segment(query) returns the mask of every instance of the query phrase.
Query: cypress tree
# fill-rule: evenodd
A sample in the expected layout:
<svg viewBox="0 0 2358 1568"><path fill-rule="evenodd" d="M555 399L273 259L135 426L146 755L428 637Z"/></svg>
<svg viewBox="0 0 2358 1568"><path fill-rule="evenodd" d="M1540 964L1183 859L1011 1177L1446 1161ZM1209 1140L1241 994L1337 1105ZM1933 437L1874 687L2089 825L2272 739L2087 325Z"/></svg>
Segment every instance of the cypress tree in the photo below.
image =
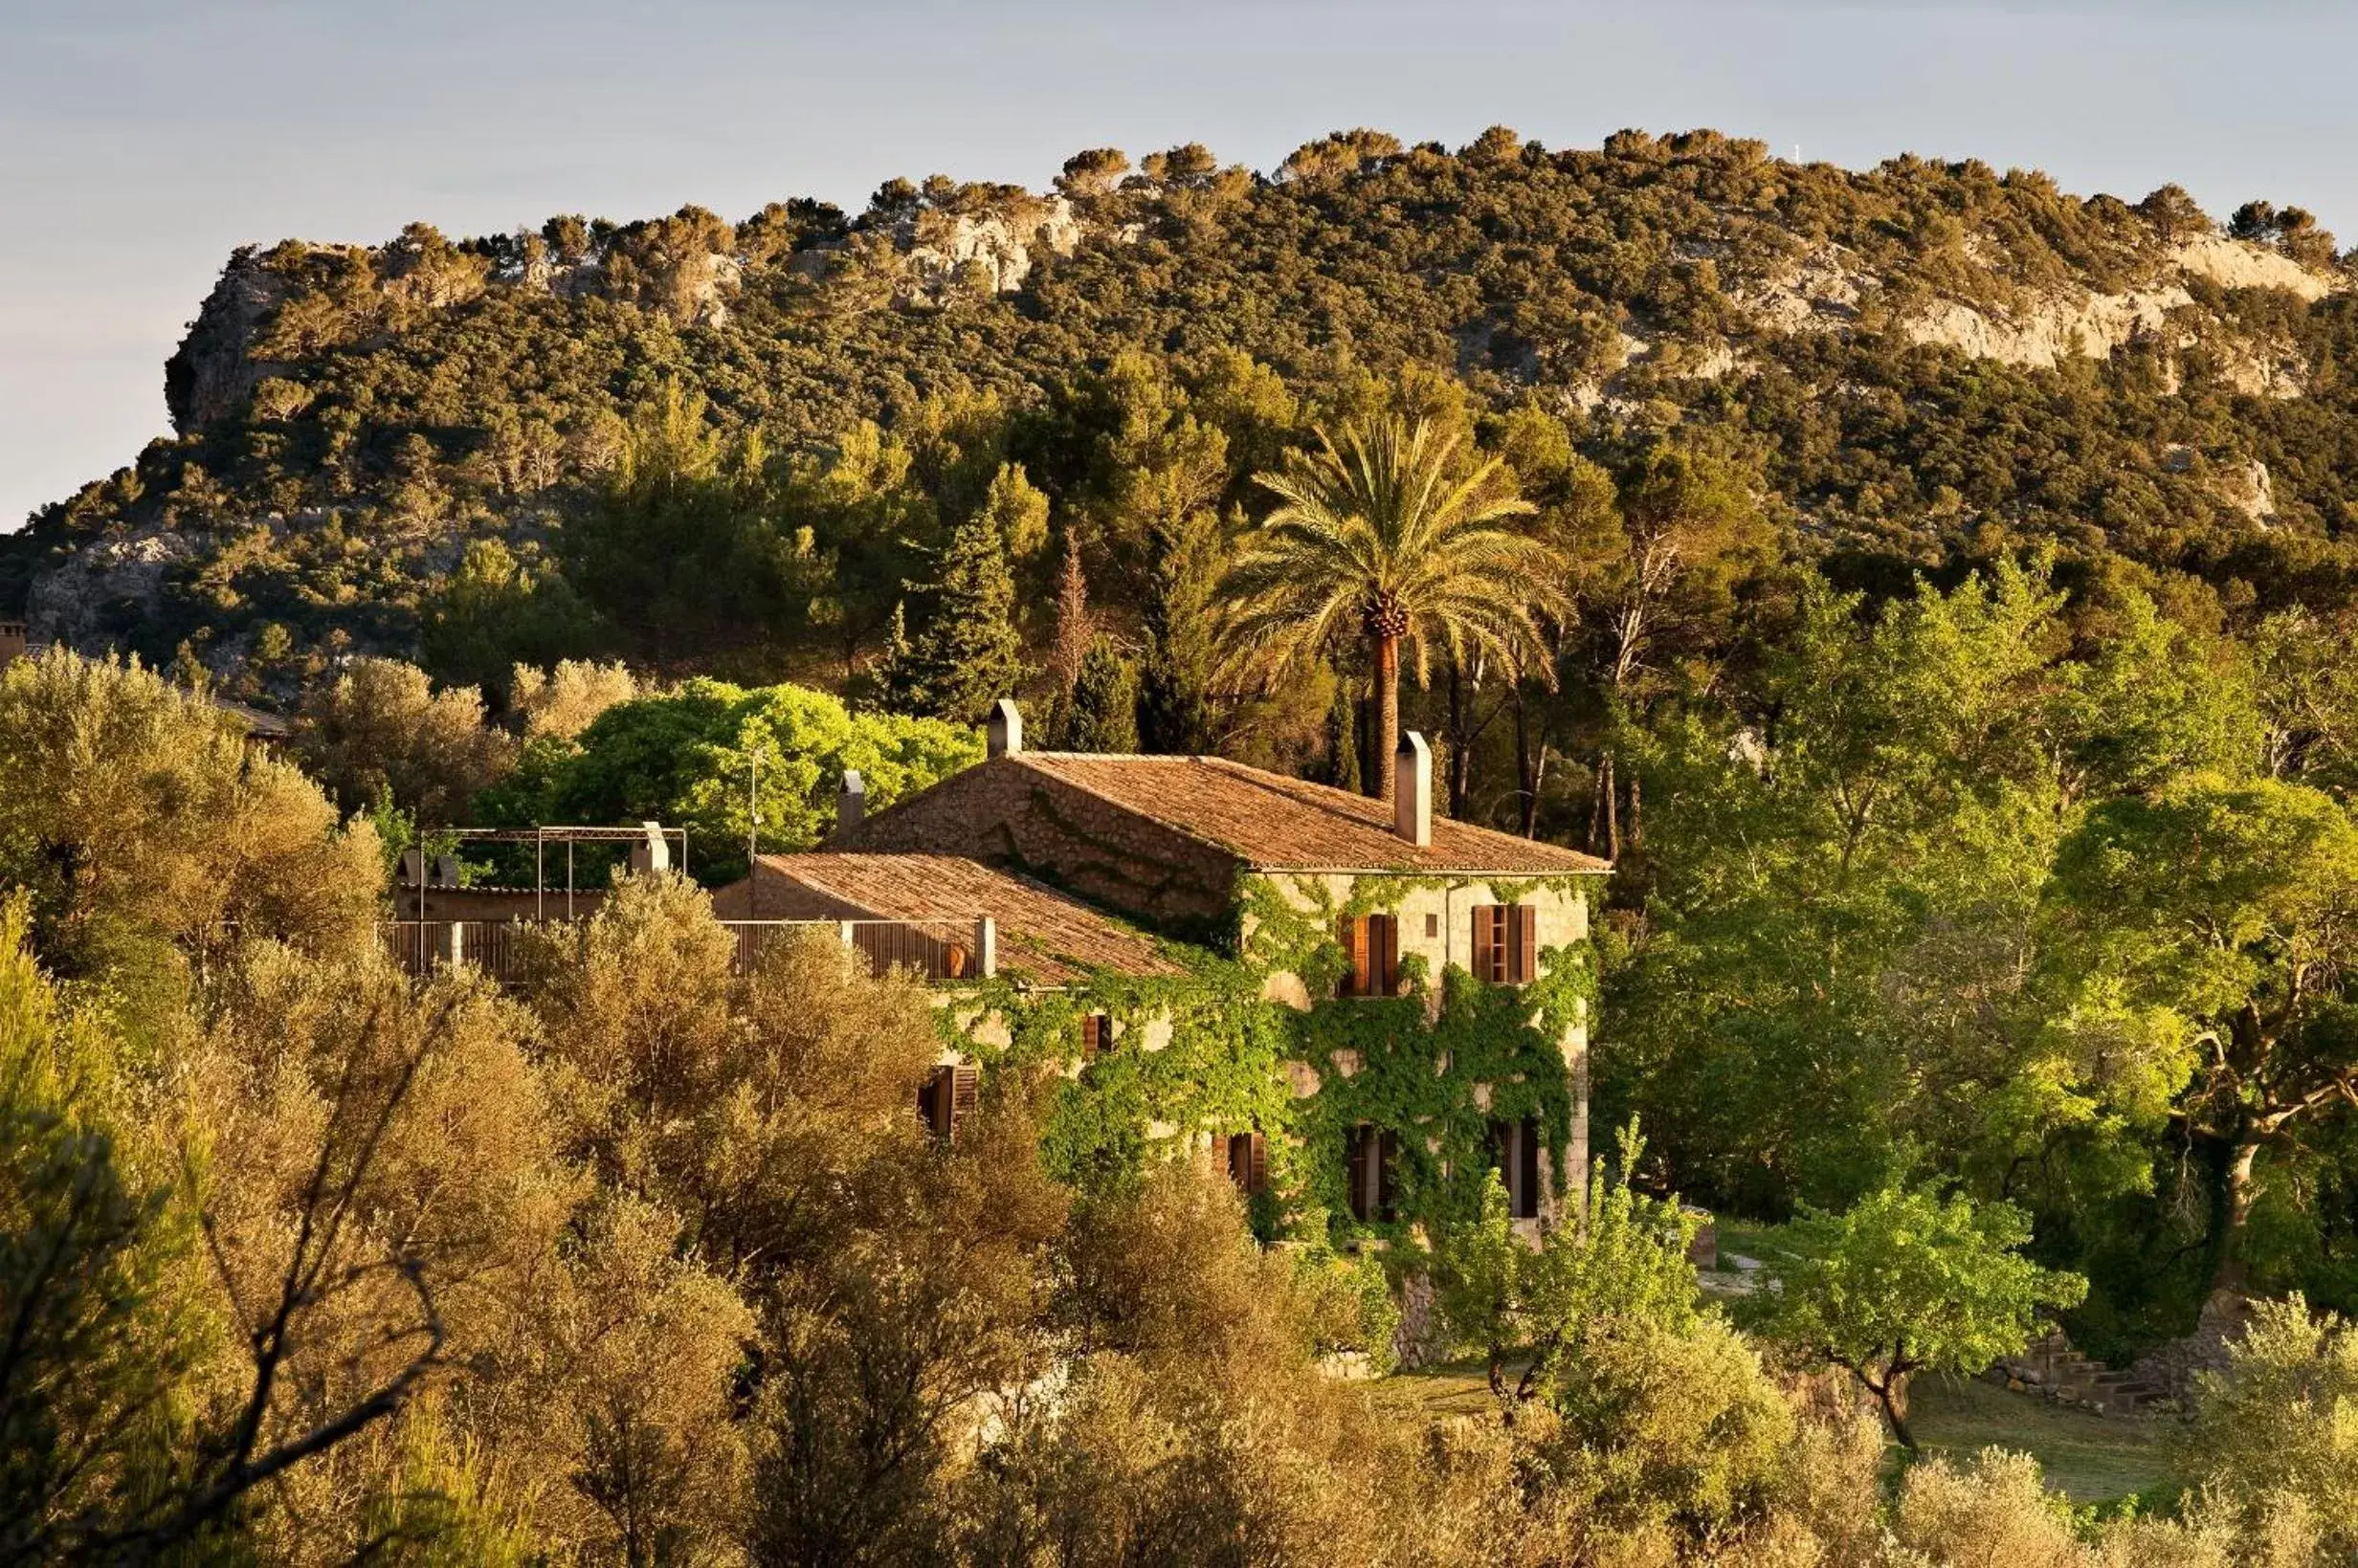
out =
<svg viewBox="0 0 2358 1568"><path fill-rule="evenodd" d="M1326 722L1325 738L1328 754L1327 784L1356 793L1362 792L1360 713L1351 681L1338 678Z"/></svg>
<svg viewBox="0 0 2358 1568"><path fill-rule="evenodd" d="M1135 753L1139 748L1137 671L1108 637L1095 637L1083 657L1069 707L1064 744L1071 750L1104 753Z"/></svg>
<svg viewBox="0 0 2358 1568"><path fill-rule="evenodd" d="M1206 511L1188 511L1158 519L1152 529L1153 561L1145 613L1146 653L1138 710L1139 741L1146 751L1194 755L1210 748L1209 700L1215 656L1213 602L1221 566L1221 548L1216 519Z"/></svg>

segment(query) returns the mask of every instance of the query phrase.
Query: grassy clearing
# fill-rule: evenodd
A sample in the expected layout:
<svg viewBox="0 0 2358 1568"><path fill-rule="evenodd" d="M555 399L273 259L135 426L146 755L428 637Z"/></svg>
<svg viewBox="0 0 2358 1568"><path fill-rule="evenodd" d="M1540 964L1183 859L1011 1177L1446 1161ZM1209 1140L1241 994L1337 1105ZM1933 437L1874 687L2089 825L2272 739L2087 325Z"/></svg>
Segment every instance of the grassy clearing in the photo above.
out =
<svg viewBox="0 0 2358 1568"><path fill-rule="evenodd" d="M1989 1446L2029 1453L2039 1462L2048 1484L2081 1505L2110 1503L2131 1494L2166 1491L2172 1486L2165 1447L2167 1418L2115 1420L2056 1405L2038 1397L2010 1392L1979 1380L1918 1379L1910 1394L1910 1425L1924 1449L1965 1461ZM1470 1358L1390 1376L1373 1386L1374 1397L1395 1415L1432 1420L1496 1414L1481 1360Z"/></svg>
<svg viewBox="0 0 2358 1568"><path fill-rule="evenodd" d="M2164 1491L2171 1484L2164 1446L2168 1418L2107 1418L2053 1404L2038 1396L2015 1393L1978 1380L1919 1379L1910 1389L1909 1425L1923 1447L1963 1460L1991 1446L2031 1453L2039 1462L2048 1484L2080 1504L2110 1502L2132 1493Z"/></svg>
<svg viewBox="0 0 2358 1568"><path fill-rule="evenodd" d="M1487 1385L1486 1363L1477 1357L1395 1374L1373 1385L1375 1398L1394 1414L1436 1420L1460 1416L1496 1414L1498 1405ZM1520 1364L1509 1368L1509 1378L1520 1375Z"/></svg>

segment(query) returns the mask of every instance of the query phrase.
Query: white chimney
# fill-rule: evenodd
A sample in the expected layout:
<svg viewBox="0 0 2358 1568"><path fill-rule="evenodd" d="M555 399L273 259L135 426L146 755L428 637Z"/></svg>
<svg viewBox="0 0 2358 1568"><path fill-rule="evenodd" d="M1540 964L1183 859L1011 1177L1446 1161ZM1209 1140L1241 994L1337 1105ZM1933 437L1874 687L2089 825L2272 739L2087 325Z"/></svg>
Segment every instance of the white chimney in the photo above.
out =
<svg viewBox="0 0 2358 1568"><path fill-rule="evenodd" d="M857 828L864 819L865 794L864 781L857 769L847 769L844 774L839 796L835 830L838 835L846 834Z"/></svg>
<svg viewBox="0 0 2358 1568"><path fill-rule="evenodd" d="M992 758L1022 753L1023 748L1023 726L1019 709L1012 697L1002 697L995 702L987 723L987 755Z"/></svg>
<svg viewBox="0 0 2358 1568"><path fill-rule="evenodd" d="M1429 745L1420 733L1403 731L1395 757L1395 834L1404 841L1420 848L1430 847L1432 836L1432 759Z"/></svg>
<svg viewBox="0 0 2358 1568"><path fill-rule="evenodd" d="M668 840L660 823L656 821L642 821L642 840L632 847L631 864L634 873L646 873L667 872L673 868Z"/></svg>

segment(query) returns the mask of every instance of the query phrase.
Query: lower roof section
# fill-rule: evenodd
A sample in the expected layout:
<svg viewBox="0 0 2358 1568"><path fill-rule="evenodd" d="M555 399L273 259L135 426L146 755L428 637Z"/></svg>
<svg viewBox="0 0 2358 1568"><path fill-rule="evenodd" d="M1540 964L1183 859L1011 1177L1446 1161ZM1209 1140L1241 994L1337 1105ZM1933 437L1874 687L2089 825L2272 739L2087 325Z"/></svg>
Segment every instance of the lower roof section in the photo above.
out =
<svg viewBox="0 0 2358 1568"><path fill-rule="evenodd" d="M1091 969L1138 976L1179 975L1187 972L1151 937L1062 893L1028 878L961 856L923 853L816 851L760 855L745 901L731 900L732 911L753 918L865 918L937 923L990 917L995 925L999 971L1036 983L1055 985L1080 980Z"/></svg>

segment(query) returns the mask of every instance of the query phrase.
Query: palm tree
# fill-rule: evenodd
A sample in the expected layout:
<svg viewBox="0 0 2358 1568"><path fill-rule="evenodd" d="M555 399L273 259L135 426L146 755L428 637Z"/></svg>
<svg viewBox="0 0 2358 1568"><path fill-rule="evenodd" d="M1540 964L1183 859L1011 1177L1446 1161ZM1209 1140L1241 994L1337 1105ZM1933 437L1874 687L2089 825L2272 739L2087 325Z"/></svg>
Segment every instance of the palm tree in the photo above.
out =
<svg viewBox="0 0 2358 1568"><path fill-rule="evenodd" d="M1378 797L1390 796L1399 726L1398 685L1400 644L1412 645L1421 685L1435 644L1461 665L1494 661L1511 673L1543 645L1537 615L1566 611L1568 564L1552 546L1499 524L1535 510L1500 480L1498 458L1453 478L1457 439L1435 432L1426 421L1388 417L1344 428L1340 446L1321 430L1317 453L1292 453L1283 472L1255 476L1280 503L1248 539L1223 583L1234 658L1281 664L1363 641L1372 653L1379 702Z"/></svg>

